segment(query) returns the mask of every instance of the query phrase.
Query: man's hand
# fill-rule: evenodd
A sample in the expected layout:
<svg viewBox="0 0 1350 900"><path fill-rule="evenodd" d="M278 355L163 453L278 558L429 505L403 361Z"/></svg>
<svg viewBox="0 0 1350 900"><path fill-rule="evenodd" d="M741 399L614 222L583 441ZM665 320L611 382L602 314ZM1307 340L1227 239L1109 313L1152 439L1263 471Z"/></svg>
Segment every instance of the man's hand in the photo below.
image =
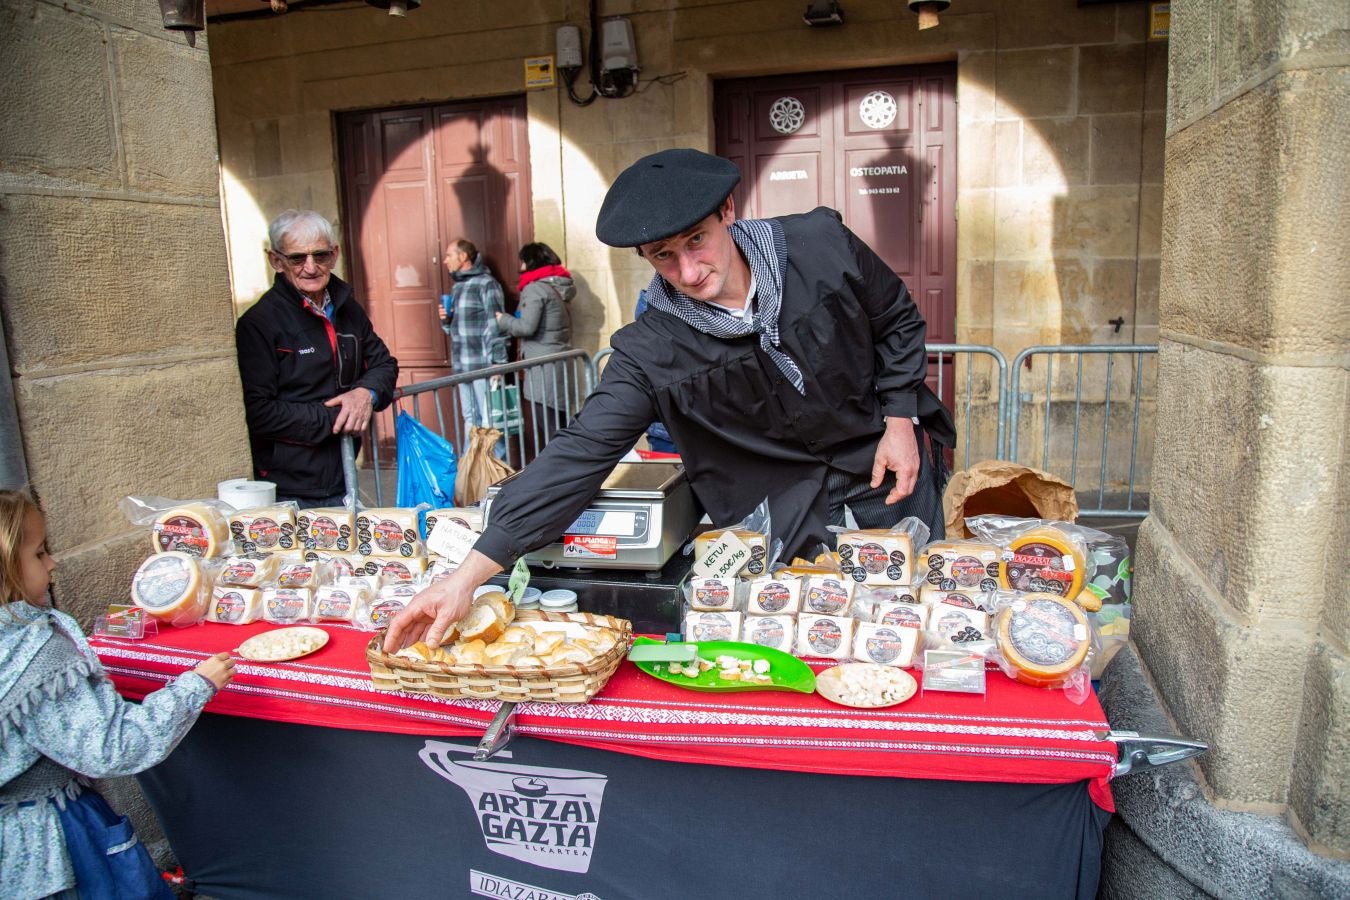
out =
<svg viewBox="0 0 1350 900"><path fill-rule="evenodd" d="M890 491L885 500L886 505L893 505L912 493L920 466L920 462L914 424L907 418L886 417L886 429L877 448L872 471L871 487L875 488L881 485L888 470L896 474L896 486Z"/></svg>
<svg viewBox="0 0 1350 900"><path fill-rule="evenodd" d="M333 434L351 433L360 434L366 430L372 414L373 402L370 390L364 387L358 387L324 402L325 407L341 406L333 428Z"/></svg>
<svg viewBox="0 0 1350 900"><path fill-rule="evenodd" d="M464 617L470 607L474 590L494 574L501 571L501 566L479 552L471 550L462 564L446 578L433 584L415 596L409 605L397 614L391 622L383 645L386 653L393 653L410 644L421 641L432 647L439 646L452 625Z"/></svg>

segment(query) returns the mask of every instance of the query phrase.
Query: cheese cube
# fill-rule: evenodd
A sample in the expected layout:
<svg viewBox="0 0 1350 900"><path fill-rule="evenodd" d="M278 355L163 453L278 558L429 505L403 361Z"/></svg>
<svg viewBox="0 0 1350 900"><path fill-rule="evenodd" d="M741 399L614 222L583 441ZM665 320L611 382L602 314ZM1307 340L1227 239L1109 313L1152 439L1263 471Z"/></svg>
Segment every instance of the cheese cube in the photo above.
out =
<svg viewBox="0 0 1350 900"><path fill-rule="evenodd" d="M288 504L237 511L229 516L229 529L240 550L245 553L271 553L297 549L299 545L296 532L296 510Z"/></svg>
<svg viewBox="0 0 1350 900"><path fill-rule="evenodd" d="M218 585L213 591L207 617L209 621L226 624L248 624L256 621L262 616L262 600L261 591L255 588Z"/></svg>
<svg viewBox="0 0 1350 900"><path fill-rule="evenodd" d="M788 653L793 652L796 634L797 624L796 615L771 615L769 616L747 616L744 625L742 638L745 642L773 648Z"/></svg>
<svg viewBox="0 0 1350 900"><path fill-rule="evenodd" d="M853 619L840 616L822 615L804 613L799 615L795 651L798 655L846 660L851 655L855 624Z"/></svg>
<svg viewBox="0 0 1350 900"><path fill-rule="evenodd" d="M747 613L758 616L794 615L800 610L802 580L795 578L776 578L772 576L761 576L750 581L747 598Z"/></svg>
<svg viewBox="0 0 1350 900"><path fill-rule="evenodd" d="M837 551L845 571L854 581L872 585L910 585L912 578L913 541L908 533L884 529L866 529L840 532L837 541Z"/></svg>
<svg viewBox="0 0 1350 900"><path fill-rule="evenodd" d="M201 558L213 558L228 552L230 532L227 518L218 508L202 503L192 503L171 509L160 515L152 527L152 552L180 551Z"/></svg>
<svg viewBox="0 0 1350 900"><path fill-rule="evenodd" d="M907 668L913 666L915 653L919 643L920 631L916 628L864 622L857 625L853 646L853 658L860 661Z"/></svg>
<svg viewBox="0 0 1350 900"><path fill-rule="evenodd" d="M420 537L418 514L414 508L375 508L358 512L356 518L357 551L368 556L393 557L411 557L417 555L425 556L426 552Z"/></svg>

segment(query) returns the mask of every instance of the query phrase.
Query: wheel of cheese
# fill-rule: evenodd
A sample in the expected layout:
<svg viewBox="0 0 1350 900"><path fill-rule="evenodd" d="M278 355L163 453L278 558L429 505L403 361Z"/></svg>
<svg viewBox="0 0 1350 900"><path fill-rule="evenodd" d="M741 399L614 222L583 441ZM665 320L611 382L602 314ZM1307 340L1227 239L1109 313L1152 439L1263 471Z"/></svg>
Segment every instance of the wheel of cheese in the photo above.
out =
<svg viewBox="0 0 1350 900"><path fill-rule="evenodd" d="M154 524L152 530L152 544L154 552L180 551L202 559L219 556L227 549L230 536L229 525L225 516L216 508L200 503L193 503L171 509L161 515Z"/></svg>
<svg viewBox="0 0 1350 900"><path fill-rule="evenodd" d="M174 624L191 624L201 619L204 609L203 575L198 559L187 552L169 551L152 556L143 562L134 576L131 591L133 603L154 618Z"/></svg>
<svg viewBox="0 0 1350 900"><path fill-rule="evenodd" d="M1000 582L1005 589L1036 593L1049 593L1073 600L1081 590L1085 579L1087 561L1085 549L1081 541L1063 529L1052 526L1042 526L1024 532L1013 539L1002 553L999 569Z"/></svg>
<svg viewBox="0 0 1350 900"><path fill-rule="evenodd" d="M996 631L999 648L1013 670L1012 678L1037 687L1058 687L1063 685L1086 658L1090 645L1090 628L1086 617L1077 604L1053 594L1041 593L1020 597L999 613L996 622Z"/></svg>

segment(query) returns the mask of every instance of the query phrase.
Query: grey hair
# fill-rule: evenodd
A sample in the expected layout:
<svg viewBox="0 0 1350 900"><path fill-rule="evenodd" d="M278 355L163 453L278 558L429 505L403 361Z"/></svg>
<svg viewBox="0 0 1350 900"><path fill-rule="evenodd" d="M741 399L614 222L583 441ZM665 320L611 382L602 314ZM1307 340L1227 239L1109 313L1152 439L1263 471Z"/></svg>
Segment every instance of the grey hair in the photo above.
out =
<svg viewBox="0 0 1350 900"><path fill-rule="evenodd" d="M269 226L269 240L271 249L279 253L287 237L300 243L323 237L331 247L337 244L336 233L331 223L317 212L310 210L287 209L276 217Z"/></svg>

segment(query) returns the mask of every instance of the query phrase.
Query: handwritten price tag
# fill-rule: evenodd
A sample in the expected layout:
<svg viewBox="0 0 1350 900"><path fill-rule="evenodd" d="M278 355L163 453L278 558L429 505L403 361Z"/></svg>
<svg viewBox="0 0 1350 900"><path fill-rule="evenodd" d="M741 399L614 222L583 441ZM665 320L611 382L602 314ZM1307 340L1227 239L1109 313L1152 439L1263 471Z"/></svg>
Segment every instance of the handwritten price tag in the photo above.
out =
<svg viewBox="0 0 1350 900"><path fill-rule="evenodd" d="M430 552L443 557L456 564L462 563L480 535L476 532L451 520L448 516L438 519L427 541L427 547Z"/></svg>
<svg viewBox="0 0 1350 900"><path fill-rule="evenodd" d="M731 531L727 531L714 541L703 555L695 560L691 573L693 577L732 578L751 561L751 549Z"/></svg>

